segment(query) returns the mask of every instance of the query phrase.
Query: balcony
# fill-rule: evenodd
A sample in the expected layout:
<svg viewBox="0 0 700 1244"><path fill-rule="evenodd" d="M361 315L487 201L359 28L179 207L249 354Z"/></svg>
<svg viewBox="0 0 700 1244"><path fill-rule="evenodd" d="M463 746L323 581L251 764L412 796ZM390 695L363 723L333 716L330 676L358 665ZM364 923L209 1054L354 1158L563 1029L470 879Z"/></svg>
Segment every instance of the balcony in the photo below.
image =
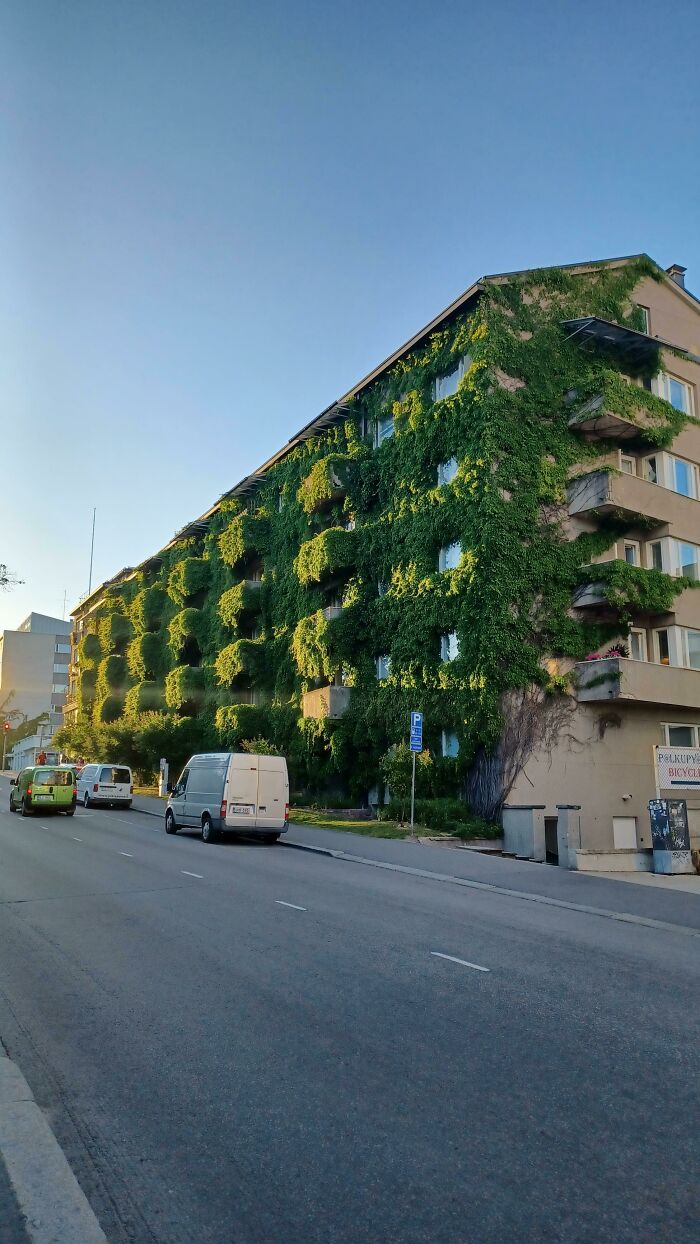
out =
<svg viewBox="0 0 700 1244"><path fill-rule="evenodd" d="M344 611L343 606L330 605L322 609L322 615L326 622L332 622L340 618Z"/></svg>
<svg viewBox="0 0 700 1244"><path fill-rule="evenodd" d="M262 603L262 594L263 580L245 579L222 594L219 601L219 614L225 624L234 629L238 627L244 618L253 616L260 610Z"/></svg>
<svg viewBox="0 0 700 1244"><path fill-rule="evenodd" d="M342 527L332 527L302 544L295 562L295 568L299 581L304 585L325 580L332 576L349 573L356 561L356 532L347 530Z"/></svg>
<svg viewBox="0 0 700 1244"><path fill-rule="evenodd" d="M337 455L318 460L298 490L298 500L307 514L317 512L343 500L347 493L350 459L346 456Z"/></svg>
<svg viewBox="0 0 700 1244"><path fill-rule="evenodd" d="M571 480L568 486L568 509L571 516L579 515L592 518L613 515L627 518L631 525L652 526L672 525L677 532L694 532L700 528L700 503L640 477L623 473L598 470Z"/></svg>
<svg viewBox="0 0 700 1244"><path fill-rule="evenodd" d="M571 430L586 433L590 439L612 439L619 441L655 442L660 432L673 429L673 410L665 402L641 389L636 390L639 395L639 403L630 404L629 397L635 395L635 389L616 376L616 381L604 386L601 392L593 396L569 416L568 425Z"/></svg>
<svg viewBox="0 0 700 1244"><path fill-rule="evenodd" d="M561 326L570 341L580 345L585 350L601 350L612 355L618 360L636 370L655 362L658 356L660 342L648 335L595 316L590 316L561 322Z"/></svg>
<svg viewBox="0 0 700 1244"><path fill-rule="evenodd" d="M302 717L307 718L337 720L341 718L349 706L352 691L350 687L332 685L307 692L302 696Z"/></svg>
<svg viewBox="0 0 700 1244"><path fill-rule="evenodd" d="M700 704L700 671L678 667L612 657L601 660L579 663L574 667L577 684L577 697L579 702L631 702L696 710Z"/></svg>

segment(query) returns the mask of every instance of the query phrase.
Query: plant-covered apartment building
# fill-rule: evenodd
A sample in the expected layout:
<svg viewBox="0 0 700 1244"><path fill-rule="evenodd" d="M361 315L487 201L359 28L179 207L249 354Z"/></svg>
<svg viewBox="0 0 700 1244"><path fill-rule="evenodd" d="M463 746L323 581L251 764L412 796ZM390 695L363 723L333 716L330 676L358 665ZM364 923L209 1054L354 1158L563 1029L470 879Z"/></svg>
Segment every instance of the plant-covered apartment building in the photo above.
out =
<svg viewBox="0 0 700 1244"><path fill-rule="evenodd" d="M238 747L243 739L264 738L289 754L297 789L362 799L379 783L380 757L407 736L410 710L424 711L430 794L457 793L482 817L498 819L504 803L539 805L553 818L558 805L581 805L581 845L598 850L648 845L646 802L654 794L653 745L700 743L700 495L699 464L700 303L684 288L683 268L661 269L645 256L484 277L370 374L154 555L99 587L74 610L73 678L65 718L74 725L110 723L118 735L179 739L182 746ZM700 830L698 808L690 808L694 835Z"/></svg>

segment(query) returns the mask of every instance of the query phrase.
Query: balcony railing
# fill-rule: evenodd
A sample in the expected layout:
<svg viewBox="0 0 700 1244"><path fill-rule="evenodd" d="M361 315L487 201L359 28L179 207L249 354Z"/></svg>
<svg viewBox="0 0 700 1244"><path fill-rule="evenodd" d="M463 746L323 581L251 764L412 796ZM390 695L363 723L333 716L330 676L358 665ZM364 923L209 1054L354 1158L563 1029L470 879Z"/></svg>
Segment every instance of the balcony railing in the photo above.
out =
<svg viewBox="0 0 700 1244"><path fill-rule="evenodd" d="M568 514L596 517L619 513L633 522L637 519L647 520L644 525L673 525L680 533L697 531L700 523L700 502L638 477L622 473L598 470L571 480L568 486Z"/></svg>
<svg viewBox="0 0 700 1244"><path fill-rule="evenodd" d="M597 702L620 701L659 705L696 710L700 704L700 671L615 657L579 663L574 667L577 684L577 697L580 702Z"/></svg>
<svg viewBox="0 0 700 1244"><path fill-rule="evenodd" d="M347 711L352 693L352 688L332 685L307 692L302 696L302 717L307 718L337 720Z"/></svg>
<svg viewBox="0 0 700 1244"><path fill-rule="evenodd" d="M568 423L570 429L587 433L591 437L602 439L629 440L638 440L653 439L649 434L659 431L664 425L660 419L654 417L642 403L627 410L616 411L606 391L592 397L570 416Z"/></svg>

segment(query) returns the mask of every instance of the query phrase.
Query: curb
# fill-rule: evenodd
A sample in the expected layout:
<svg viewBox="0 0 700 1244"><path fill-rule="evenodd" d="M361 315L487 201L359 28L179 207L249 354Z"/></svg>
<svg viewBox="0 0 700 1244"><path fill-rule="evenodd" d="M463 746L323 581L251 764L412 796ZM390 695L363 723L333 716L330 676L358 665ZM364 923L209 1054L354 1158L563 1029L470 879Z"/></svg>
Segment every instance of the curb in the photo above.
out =
<svg viewBox="0 0 700 1244"><path fill-rule="evenodd" d="M443 883L450 883L464 888L477 890L534 903L596 916L615 921L696 938L700 938L700 929L623 912L617 912L524 891L519 891L489 883L434 872L424 869L354 855L338 850L307 844L285 842L281 844L289 848L327 856L344 861L391 871Z"/></svg>
<svg viewBox="0 0 700 1244"><path fill-rule="evenodd" d="M4 1055L0 1046L0 1151L21 1212L26 1219L25 1228L33 1244L107 1244L107 1239L60 1146L18 1066Z"/></svg>

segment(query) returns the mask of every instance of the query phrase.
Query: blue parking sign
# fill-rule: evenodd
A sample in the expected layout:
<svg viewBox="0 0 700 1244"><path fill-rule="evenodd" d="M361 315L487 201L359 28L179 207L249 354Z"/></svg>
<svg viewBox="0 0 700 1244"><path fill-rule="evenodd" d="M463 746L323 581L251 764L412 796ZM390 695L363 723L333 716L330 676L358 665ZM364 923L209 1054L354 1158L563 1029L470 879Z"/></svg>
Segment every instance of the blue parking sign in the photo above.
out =
<svg viewBox="0 0 700 1244"><path fill-rule="evenodd" d="M422 739L423 721L423 712L413 711L410 718L410 750L413 752L421 752L423 747Z"/></svg>

